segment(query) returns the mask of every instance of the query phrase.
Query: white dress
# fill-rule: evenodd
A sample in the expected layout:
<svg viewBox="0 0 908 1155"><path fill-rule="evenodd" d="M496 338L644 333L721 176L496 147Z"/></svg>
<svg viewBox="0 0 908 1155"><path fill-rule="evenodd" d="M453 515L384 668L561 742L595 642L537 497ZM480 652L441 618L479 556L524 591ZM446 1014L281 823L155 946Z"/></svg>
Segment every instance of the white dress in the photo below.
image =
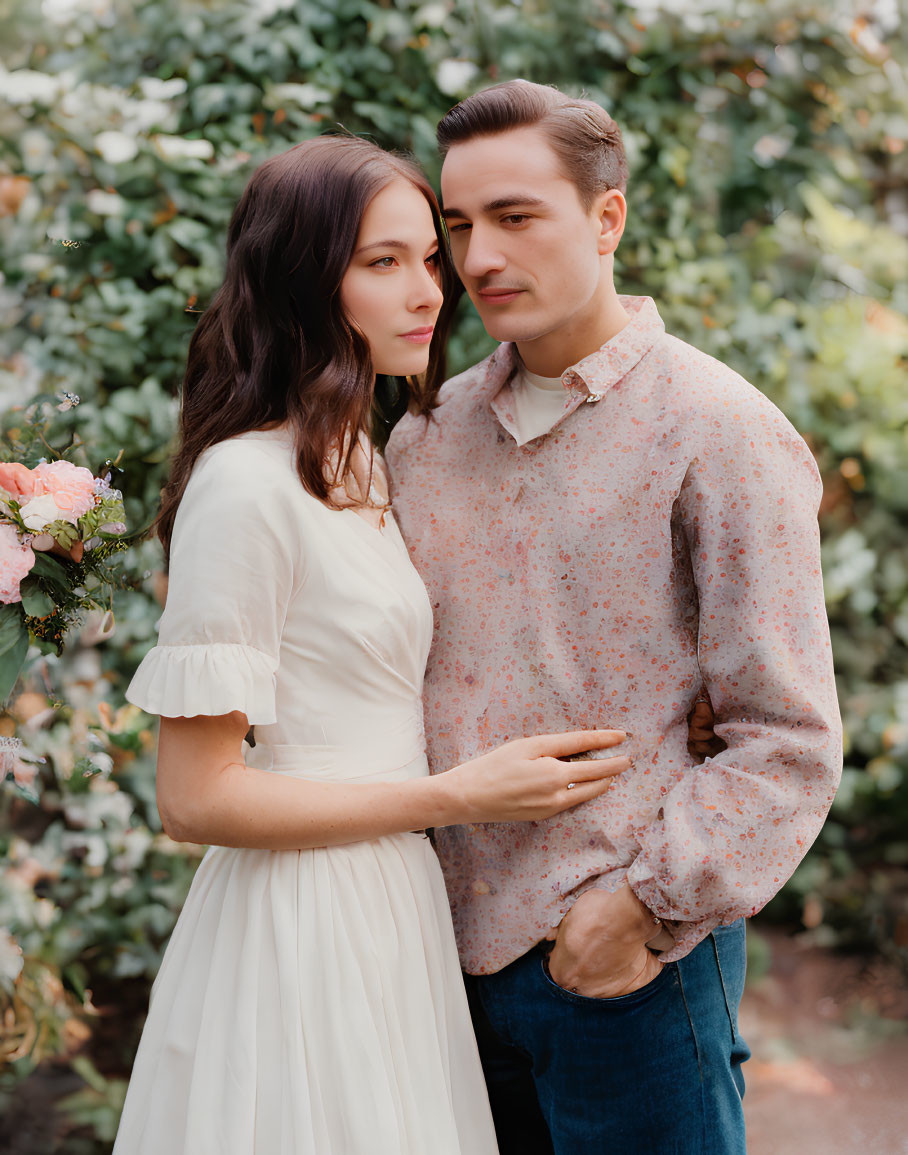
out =
<svg viewBox="0 0 908 1155"><path fill-rule="evenodd" d="M492 1121L464 992L442 874L428 839L421 833L403 833L347 845L289 852L211 847L200 865L157 976L117 1138L114 1155L498 1155ZM392 517L380 531L351 510L331 510L305 492L293 468L289 437L279 431L245 434L207 450L192 473L174 528L168 600L158 640L132 681L127 697L147 711L168 716L217 715L241 709L255 727L255 745L246 760L258 768L299 778L353 782L397 781L426 774L420 695L433 622L428 598Z"/></svg>

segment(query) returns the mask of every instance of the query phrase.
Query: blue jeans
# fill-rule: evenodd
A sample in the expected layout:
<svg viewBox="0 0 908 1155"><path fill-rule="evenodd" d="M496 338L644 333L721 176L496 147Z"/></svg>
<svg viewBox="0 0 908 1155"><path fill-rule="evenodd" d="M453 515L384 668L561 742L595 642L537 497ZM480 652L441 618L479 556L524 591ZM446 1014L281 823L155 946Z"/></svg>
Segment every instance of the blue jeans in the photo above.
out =
<svg viewBox="0 0 908 1155"><path fill-rule="evenodd" d="M465 977L502 1155L741 1155L745 1152L742 1064L751 1053L738 1032L737 1013L745 976L745 926L741 919L731 926L717 929L680 962L667 964L652 982L631 994L605 1000L584 997L564 990L552 981L545 966L547 951L541 944L495 975Z"/></svg>

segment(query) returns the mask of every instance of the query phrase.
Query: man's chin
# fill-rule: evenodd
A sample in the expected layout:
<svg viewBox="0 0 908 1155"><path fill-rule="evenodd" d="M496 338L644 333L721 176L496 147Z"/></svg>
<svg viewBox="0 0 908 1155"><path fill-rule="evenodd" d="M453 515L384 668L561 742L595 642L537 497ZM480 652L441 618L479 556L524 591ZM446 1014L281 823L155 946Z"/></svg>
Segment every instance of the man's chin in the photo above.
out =
<svg viewBox="0 0 908 1155"><path fill-rule="evenodd" d="M538 327L516 317L503 316L500 312L489 315L490 311L477 308L479 314L488 335L493 339L500 342L523 342L532 340L539 336Z"/></svg>

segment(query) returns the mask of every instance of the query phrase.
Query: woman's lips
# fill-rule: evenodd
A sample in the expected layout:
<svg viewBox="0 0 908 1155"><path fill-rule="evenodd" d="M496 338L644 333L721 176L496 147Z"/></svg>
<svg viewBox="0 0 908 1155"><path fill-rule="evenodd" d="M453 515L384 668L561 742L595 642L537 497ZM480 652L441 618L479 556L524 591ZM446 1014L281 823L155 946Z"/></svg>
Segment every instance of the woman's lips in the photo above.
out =
<svg viewBox="0 0 908 1155"><path fill-rule="evenodd" d="M406 333L401 334L402 338L416 344L425 344L431 341L434 331L434 327L423 327L425 328L416 329Z"/></svg>

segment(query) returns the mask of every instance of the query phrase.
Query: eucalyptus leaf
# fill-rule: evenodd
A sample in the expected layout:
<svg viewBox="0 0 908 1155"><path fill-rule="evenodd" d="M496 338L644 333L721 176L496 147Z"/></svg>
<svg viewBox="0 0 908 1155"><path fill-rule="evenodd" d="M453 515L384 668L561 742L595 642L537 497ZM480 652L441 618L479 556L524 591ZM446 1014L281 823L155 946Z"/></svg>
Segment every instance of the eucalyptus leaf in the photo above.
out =
<svg viewBox="0 0 908 1155"><path fill-rule="evenodd" d="M2 604L0 608L0 704L6 703L10 697L27 656L29 637L19 606Z"/></svg>
<svg viewBox="0 0 908 1155"><path fill-rule="evenodd" d="M42 618L53 611L55 604L52 598L35 586L33 589L26 591L22 588L22 605L25 613L31 617Z"/></svg>
<svg viewBox="0 0 908 1155"><path fill-rule="evenodd" d="M30 573L31 577L40 577L63 596L70 588L69 577L65 563L60 559L46 552L35 552L35 563Z"/></svg>

